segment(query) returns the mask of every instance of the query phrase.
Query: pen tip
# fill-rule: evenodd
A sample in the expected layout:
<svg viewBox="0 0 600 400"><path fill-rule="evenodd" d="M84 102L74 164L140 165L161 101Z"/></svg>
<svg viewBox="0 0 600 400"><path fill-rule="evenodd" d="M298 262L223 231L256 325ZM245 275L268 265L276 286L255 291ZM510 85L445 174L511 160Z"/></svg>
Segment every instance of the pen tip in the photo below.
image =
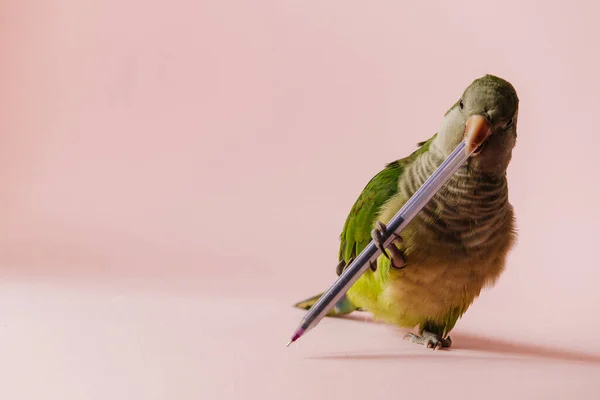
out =
<svg viewBox="0 0 600 400"><path fill-rule="evenodd" d="M294 334L291 339L288 343L286 347L289 347L291 343L295 342L298 338L300 338L305 331L306 330L302 328L298 328L298 329Z"/></svg>

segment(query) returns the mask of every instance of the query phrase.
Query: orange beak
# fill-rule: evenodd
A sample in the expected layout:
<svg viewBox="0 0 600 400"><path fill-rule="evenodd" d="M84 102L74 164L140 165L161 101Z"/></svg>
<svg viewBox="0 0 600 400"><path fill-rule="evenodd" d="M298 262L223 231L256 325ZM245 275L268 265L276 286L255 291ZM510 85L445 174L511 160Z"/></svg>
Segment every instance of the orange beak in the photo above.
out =
<svg viewBox="0 0 600 400"><path fill-rule="evenodd" d="M478 155L482 150L482 146L492 131L490 122L484 117L480 115L473 115L466 121L464 138L465 138L467 150L470 153L474 149L476 150L471 154L474 156Z"/></svg>

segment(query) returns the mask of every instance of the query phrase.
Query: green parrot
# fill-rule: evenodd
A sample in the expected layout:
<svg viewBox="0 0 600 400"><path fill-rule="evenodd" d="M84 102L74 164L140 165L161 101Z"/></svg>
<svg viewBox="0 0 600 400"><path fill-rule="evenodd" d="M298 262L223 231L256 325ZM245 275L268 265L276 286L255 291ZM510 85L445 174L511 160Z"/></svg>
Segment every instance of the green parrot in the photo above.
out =
<svg viewBox="0 0 600 400"><path fill-rule="evenodd" d="M392 162L370 180L352 207L341 232L337 271L338 277L347 265L373 240L382 253L331 310L327 316L340 316L356 311L369 311L375 319L406 328L418 327L418 334L408 332L403 338L434 350L451 346L450 332L485 286L493 286L504 269L507 255L517 238L513 208L508 199L507 170L517 138L518 97L513 85L501 78L489 74L473 81L464 91L461 97L445 114L439 130L428 140L418 144L418 149L407 157ZM450 154L464 138L474 153L394 240L387 250L382 248L385 226L413 194ZM323 293L295 304L298 308L309 309Z"/></svg>

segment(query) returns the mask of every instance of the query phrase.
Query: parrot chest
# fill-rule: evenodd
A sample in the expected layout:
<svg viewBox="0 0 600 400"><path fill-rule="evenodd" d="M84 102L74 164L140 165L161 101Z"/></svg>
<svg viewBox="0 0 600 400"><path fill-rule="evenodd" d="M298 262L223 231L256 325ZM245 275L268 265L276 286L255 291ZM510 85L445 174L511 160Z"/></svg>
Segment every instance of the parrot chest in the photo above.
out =
<svg viewBox="0 0 600 400"><path fill-rule="evenodd" d="M416 235L406 241L407 266L400 270L388 269L387 277L384 278L376 309L385 310L384 318L410 327L425 320L441 322L456 308L466 310L485 286L495 281L501 274L505 264L505 257L510 245L510 238L489 244L483 244L476 250L469 251L467 246L450 241L444 244ZM383 269L374 274L383 273ZM374 310L374 315L379 313Z"/></svg>
<svg viewBox="0 0 600 400"><path fill-rule="evenodd" d="M501 180L496 182L488 183L472 179L463 179L459 177L438 193L401 233L404 242L398 246L407 259L407 267L400 270L384 269L374 274L387 274L378 278L383 283L376 307L383 319L391 320L406 326L411 326L425 320L442 320L454 308L466 309L479 294L483 287L494 282L500 275L504 267L506 255L514 240L513 217L512 207L508 202L506 182ZM385 223L395 214L409 197L401 192L396 198L391 200L382 211L379 218ZM388 262L380 257L380 262Z"/></svg>

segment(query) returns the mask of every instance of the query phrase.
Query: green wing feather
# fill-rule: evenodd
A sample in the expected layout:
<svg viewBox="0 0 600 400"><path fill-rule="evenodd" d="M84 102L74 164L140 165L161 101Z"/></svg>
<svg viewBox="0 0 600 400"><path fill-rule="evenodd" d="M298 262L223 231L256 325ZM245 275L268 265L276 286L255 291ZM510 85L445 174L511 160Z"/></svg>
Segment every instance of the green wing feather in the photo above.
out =
<svg viewBox="0 0 600 400"><path fill-rule="evenodd" d="M398 192L398 182L405 168L409 164L419 155L427 151L436 134L427 141L418 143L419 148L408 157L387 164L385 168L370 180L352 207L344 225L340 238L338 274L342 272L343 268L350 258L354 258L371 242L371 231L382 206ZM339 316L347 314L359 309L344 295L330 311L327 316ZM294 304L297 308L309 309L316 303L323 293L321 293Z"/></svg>
<svg viewBox="0 0 600 400"><path fill-rule="evenodd" d="M408 157L390 163L369 181L352 207L346 220L340 237L341 241L337 260L347 263L351 258L355 258L371 241L371 231L382 206L399 191L398 182L406 166L412 162L421 154L427 151L436 134L428 140L418 143L419 148Z"/></svg>

